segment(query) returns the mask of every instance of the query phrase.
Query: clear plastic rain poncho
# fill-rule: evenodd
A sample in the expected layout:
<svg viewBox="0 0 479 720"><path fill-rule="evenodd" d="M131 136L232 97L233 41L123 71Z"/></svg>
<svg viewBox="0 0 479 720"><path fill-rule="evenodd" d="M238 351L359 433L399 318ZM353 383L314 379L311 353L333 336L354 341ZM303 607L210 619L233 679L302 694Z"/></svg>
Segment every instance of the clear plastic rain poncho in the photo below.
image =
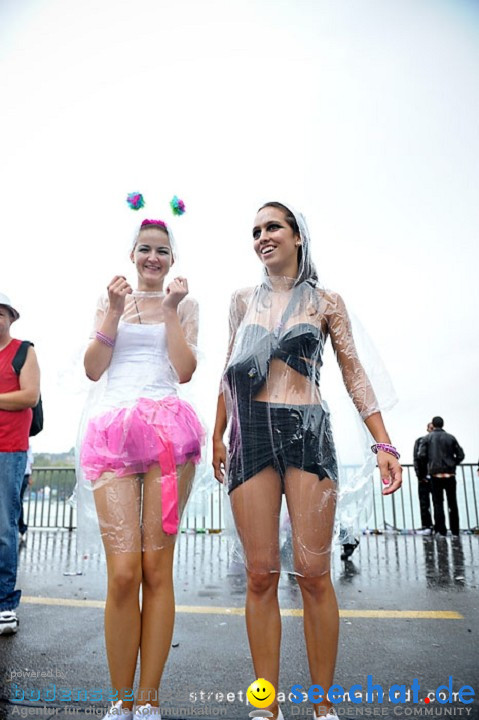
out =
<svg viewBox="0 0 479 720"><path fill-rule="evenodd" d="M163 292L136 291L126 297L124 312L120 320L111 362L101 379L92 387L81 424L77 456L79 479L78 494L80 545L84 551L95 551L99 549L95 527L99 529L106 553L134 552L161 549L175 540L183 510L189 495L204 441L204 430L191 405L178 396L179 378L169 359L163 313ZM178 315L187 343L195 351L198 331L198 304L187 295L178 306ZM108 299L105 295L98 302L91 339L100 327L108 307Z"/></svg>
<svg viewBox="0 0 479 720"><path fill-rule="evenodd" d="M320 287L310 255L309 233L303 216L290 208L300 229L302 248L297 278L269 277L266 273L260 286L239 290L233 294L230 307L230 342L222 385L228 421L226 480L236 527L244 550L246 568L255 573L278 572L281 566L278 540L282 493L285 497L291 525L292 556L294 572L304 576L316 576L329 571L331 546L338 493L339 470L328 407L321 395L320 382L325 346L329 337L340 367L344 383L360 417L364 420L380 409L370 381L359 359L347 310L341 296ZM370 449L371 466L362 469L368 482L375 463Z"/></svg>

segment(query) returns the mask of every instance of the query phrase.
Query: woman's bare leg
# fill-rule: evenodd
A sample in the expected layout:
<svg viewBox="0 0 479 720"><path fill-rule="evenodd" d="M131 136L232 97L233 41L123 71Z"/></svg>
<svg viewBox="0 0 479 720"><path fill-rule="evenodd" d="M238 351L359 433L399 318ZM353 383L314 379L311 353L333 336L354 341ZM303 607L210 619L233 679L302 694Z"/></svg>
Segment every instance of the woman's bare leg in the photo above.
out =
<svg viewBox="0 0 479 720"><path fill-rule="evenodd" d="M273 468L268 467L232 491L231 500L235 523L245 552L247 577L246 622L250 648L256 677L268 680L278 690L281 634L281 621L277 593L280 571L279 538L279 520L282 493L280 477ZM268 708L277 714L277 701Z"/></svg>
<svg viewBox="0 0 479 720"><path fill-rule="evenodd" d="M153 466L145 476L143 500L143 549L142 563L143 573L140 656L141 666L138 700L139 705L149 703L153 706L159 706L158 690L171 645L175 615L175 603L173 581L173 560L176 535L166 535L162 529L161 484L161 471L159 466ZM191 462L177 468L179 515L180 519L191 489L195 468Z"/></svg>
<svg viewBox="0 0 479 720"><path fill-rule="evenodd" d="M119 694L119 698L124 699L124 708L132 707L132 691L139 647L141 626L139 602L139 589L142 575L141 562L140 507L140 484L137 477L120 478L113 476L104 476L98 481L94 495L106 556L108 581L105 614L105 637L108 662L112 686Z"/></svg>
<svg viewBox="0 0 479 720"><path fill-rule="evenodd" d="M321 686L326 694L333 682L337 651L339 627L339 613L335 594L330 575L330 559L336 501L336 486L328 477L320 481L316 475L293 468L287 468L285 480L285 490L291 522L295 568L303 599L304 609L304 631L312 683ZM315 705L315 712L325 715L333 704L326 698L323 702Z"/></svg>

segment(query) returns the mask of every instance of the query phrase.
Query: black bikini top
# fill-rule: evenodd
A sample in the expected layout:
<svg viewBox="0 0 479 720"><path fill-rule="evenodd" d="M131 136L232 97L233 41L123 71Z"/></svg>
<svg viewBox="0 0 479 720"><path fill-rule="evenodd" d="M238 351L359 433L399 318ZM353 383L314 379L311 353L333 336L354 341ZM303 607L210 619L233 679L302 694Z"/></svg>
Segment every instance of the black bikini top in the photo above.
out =
<svg viewBox="0 0 479 720"><path fill-rule="evenodd" d="M241 334L239 349L234 351L225 373L230 387L235 388L237 393L242 395L247 394L250 398L255 395L266 381L271 360L277 358L304 376L313 379L319 385L319 376L324 339L321 329L309 323L300 323L289 327L285 331L274 332L259 324L251 324L244 327Z"/></svg>

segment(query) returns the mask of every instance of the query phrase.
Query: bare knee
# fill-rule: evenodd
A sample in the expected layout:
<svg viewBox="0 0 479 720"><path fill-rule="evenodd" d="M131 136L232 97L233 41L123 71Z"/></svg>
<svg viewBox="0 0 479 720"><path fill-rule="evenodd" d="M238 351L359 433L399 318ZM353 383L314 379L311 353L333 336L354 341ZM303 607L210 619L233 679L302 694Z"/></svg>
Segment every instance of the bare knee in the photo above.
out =
<svg viewBox="0 0 479 720"><path fill-rule="evenodd" d="M276 594L280 575L278 572L271 572L259 573L248 571L247 575L249 592L260 597Z"/></svg>
<svg viewBox="0 0 479 720"><path fill-rule="evenodd" d="M108 569L108 591L110 599L119 602L134 597L138 597L141 580L141 566L139 562L135 563L127 562L118 562L110 565Z"/></svg>
<svg viewBox="0 0 479 720"><path fill-rule="evenodd" d="M318 602L327 598L331 591L334 592L329 571L327 571L322 574L314 576L300 575L297 576L297 580L304 597L305 595Z"/></svg>
<svg viewBox="0 0 479 720"><path fill-rule="evenodd" d="M154 592L159 591L163 588L170 587L173 581L172 578L173 550L167 549L143 554L142 575L143 585Z"/></svg>

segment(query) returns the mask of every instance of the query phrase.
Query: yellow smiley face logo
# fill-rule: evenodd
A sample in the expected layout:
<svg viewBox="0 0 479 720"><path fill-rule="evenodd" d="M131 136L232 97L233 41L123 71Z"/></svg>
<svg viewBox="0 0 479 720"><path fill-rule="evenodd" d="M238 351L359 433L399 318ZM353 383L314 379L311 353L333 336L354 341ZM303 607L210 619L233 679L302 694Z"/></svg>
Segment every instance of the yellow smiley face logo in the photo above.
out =
<svg viewBox="0 0 479 720"><path fill-rule="evenodd" d="M249 701L254 707L260 708L264 708L270 705L275 700L275 688L270 682L262 678L257 678L248 688L246 694Z"/></svg>

